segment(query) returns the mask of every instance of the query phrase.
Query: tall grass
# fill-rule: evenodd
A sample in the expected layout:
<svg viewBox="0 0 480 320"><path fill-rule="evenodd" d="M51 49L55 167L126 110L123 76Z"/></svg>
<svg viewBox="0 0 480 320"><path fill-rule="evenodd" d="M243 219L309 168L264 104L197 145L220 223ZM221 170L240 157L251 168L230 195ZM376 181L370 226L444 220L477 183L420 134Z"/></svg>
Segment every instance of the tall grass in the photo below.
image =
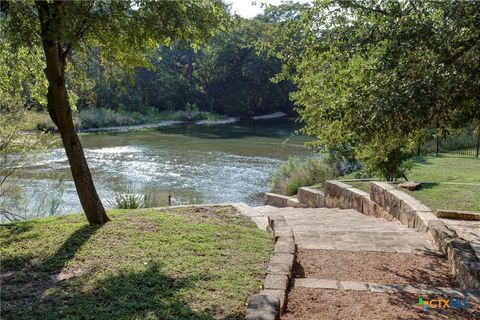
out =
<svg viewBox="0 0 480 320"><path fill-rule="evenodd" d="M106 204L109 208L122 209L153 208L158 207L162 207L170 205L180 205L199 204L203 202L203 196L196 192L179 190L171 192L154 188L143 187L139 190L127 185L119 189L117 185L117 190L108 194L106 198Z"/></svg>
<svg viewBox="0 0 480 320"><path fill-rule="evenodd" d="M323 185L328 180L336 178L335 170L321 159L317 159L311 158L304 161L297 157L290 157L288 161L280 165L276 172L273 174L271 182L271 191L273 192L290 196L295 195L300 187L314 185Z"/></svg>

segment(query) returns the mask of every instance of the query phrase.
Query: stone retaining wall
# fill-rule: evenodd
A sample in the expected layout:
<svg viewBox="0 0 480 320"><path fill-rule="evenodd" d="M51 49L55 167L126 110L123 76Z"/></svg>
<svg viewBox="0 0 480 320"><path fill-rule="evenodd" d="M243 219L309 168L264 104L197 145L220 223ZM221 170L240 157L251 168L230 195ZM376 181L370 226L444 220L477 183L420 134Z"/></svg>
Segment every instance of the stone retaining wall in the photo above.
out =
<svg viewBox="0 0 480 320"><path fill-rule="evenodd" d="M275 245L273 255L268 266L267 273L263 283L262 290L257 294L251 297L248 303L245 319L254 320L262 319L265 320L273 320L277 319L286 306L286 300L289 281L292 275L296 254L295 242L293 232L282 215L275 214L268 217L268 221L269 229L274 233Z"/></svg>
<svg viewBox="0 0 480 320"><path fill-rule="evenodd" d="M449 229L445 223L434 214L429 208L413 197L384 182L371 182L369 194L338 181L328 181L325 186L325 206L346 209L354 209L364 214L389 219L387 220L397 219L403 224L422 232L426 232L439 251L447 255L451 271L463 288L472 289L480 289L480 263L469 243L458 236L454 230Z"/></svg>

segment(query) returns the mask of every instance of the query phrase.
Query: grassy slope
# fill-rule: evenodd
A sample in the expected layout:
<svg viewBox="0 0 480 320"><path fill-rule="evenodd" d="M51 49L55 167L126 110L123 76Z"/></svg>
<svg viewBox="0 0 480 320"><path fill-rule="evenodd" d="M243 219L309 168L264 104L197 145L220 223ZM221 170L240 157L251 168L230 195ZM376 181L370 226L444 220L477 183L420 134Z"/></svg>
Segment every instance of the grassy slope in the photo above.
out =
<svg viewBox="0 0 480 320"><path fill-rule="evenodd" d="M414 192L402 189L401 190L410 194L428 206L433 210L440 209L448 209L480 211L480 159L462 157L444 156L439 157L421 157L415 158L414 166L411 172L406 176L412 181L424 182L422 189ZM346 182L356 188L369 192L369 182L362 182Z"/></svg>
<svg viewBox="0 0 480 320"><path fill-rule="evenodd" d="M250 221L244 217L234 214L231 208L213 209L173 209L168 211L138 210L127 210L110 212L112 221L100 228L86 225L84 216L72 215L56 218L48 218L0 226L2 277L2 319L215 319L235 319L243 314L246 300L260 286L272 249L272 242L269 234L260 230ZM51 278L59 275L68 279L56 282Z"/></svg>
<svg viewBox="0 0 480 320"><path fill-rule="evenodd" d="M443 156L441 157L422 157L416 158L415 164L413 170L408 176L409 180L432 183L425 184L422 190L409 193L433 209L446 209L469 210L480 211L480 159L460 157ZM450 183L462 183L460 184L448 184Z"/></svg>

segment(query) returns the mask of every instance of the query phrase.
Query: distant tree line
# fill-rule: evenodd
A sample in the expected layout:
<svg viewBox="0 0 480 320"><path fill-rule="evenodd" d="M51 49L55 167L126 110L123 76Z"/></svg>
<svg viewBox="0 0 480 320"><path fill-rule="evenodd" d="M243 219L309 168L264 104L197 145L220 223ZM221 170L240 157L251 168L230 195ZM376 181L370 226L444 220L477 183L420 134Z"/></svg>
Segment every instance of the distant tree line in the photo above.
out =
<svg viewBox="0 0 480 320"><path fill-rule="evenodd" d="M136 68L133 74L120 73L115 77L102 72L101 67L92 62L88 62L89 78L94 79L93 94L79 92L79 100L77 104L79 108L105 107L113 109L122 108L128 111L141 111L148 107L163 111L173 111L195 109L220 114L225 114L245 117L277 111L291 113L293 108L288 94L294 89L290 81L283 81L277 84L269 80L282 69L280 60L258 52L254 45L255 41L262 36L262 30L267 23L259 18L251 21L238 18L231 30L219 34L208 43L195 50L188 43L178 42L170 47L166 46L160 47L150 60L153 67L148 68L144 67Z"/></svg>
<svg viewBox="0 0 480 320"><path fill-rule="evenodd" d="M72 64L66 67L69 72L65 78L70 92L69 98L73 108L79 111L88 109L105 108L117 111L137 112L142 113L172 111L204 111L219 114L244 117L278 111L293 113L293 104L289 99L289 94L293 89L292 82L288 80L275 83L270 80L281 70L282 62L278 59L258 50L255 45L269 27L275 24L275 6L265 14L249 21L238 17L233 18L223 31L219 32L207 42L199 44L179 39L161 46L140 63L131 62L138 67L128 69L105 56L105 50L93 44L85 45L85 50L72 52ZM11 69L4 72L13 74L12 80L4 78L6 90L10 98L17 94L28 109L45 110L47 85L40 67L28 67L34 60L37 65L42 65L43 53L39 50L26 49L4 56L4 68L9 64ZM9 46L6 38L3 43L6 52ZM18 82L12 87L13 79ZM11 58L18 61L8 62Z"/></svg>

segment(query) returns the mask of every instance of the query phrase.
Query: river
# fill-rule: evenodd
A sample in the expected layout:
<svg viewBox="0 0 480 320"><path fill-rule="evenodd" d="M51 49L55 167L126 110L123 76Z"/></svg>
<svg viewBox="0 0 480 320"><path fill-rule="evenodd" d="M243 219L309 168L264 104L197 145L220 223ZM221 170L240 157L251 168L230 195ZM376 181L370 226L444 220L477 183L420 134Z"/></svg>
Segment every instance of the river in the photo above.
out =
<svg viewBox="0 0 480 320"><path fill-rule="evenodd" d="M234 202L242 201L252 205L261 204L264 191L268 191L270 177L279 164L292 156L307 157L313 155L303 144L310 139L305 136L292 134L299 125L286 119L272 119L217 125L180 125L133 132L82 134L81 140L101 198L112 207L111 198L121 193L131 193L154 192L166 201L168 194L173 194L174 205L193 202L213 203ZM61 147L37 156L34 162L26 167L23 171L29 214L36 215L38 210L58 214L82 211L69 172L69 168L65 153Z"/></svg>

